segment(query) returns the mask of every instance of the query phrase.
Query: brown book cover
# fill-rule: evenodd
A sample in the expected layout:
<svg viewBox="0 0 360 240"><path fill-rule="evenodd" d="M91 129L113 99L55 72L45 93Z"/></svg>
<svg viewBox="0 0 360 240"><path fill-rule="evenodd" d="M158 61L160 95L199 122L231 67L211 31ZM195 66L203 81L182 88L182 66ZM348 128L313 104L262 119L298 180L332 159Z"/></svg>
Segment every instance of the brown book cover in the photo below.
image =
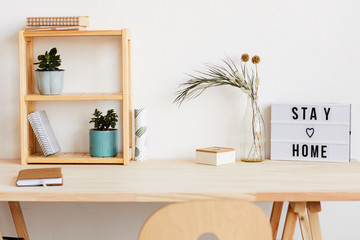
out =
<svg viewBox="0 0 360 240"><path fill-rule="evenodd" d="M196 149L196 151L201 152L217 153L221 153L226 152L235 151L235 149L234 148L220 147L207 147L209 148Z"/></svg>
<svg viewBox="0 0 360 240"><path fill-rule="evenodd" d="M40 169L28 169L20 170L18 176L16 183L17 183L17 186L43 186L62 185L63 181L61 168L42 168Z"/></svg>

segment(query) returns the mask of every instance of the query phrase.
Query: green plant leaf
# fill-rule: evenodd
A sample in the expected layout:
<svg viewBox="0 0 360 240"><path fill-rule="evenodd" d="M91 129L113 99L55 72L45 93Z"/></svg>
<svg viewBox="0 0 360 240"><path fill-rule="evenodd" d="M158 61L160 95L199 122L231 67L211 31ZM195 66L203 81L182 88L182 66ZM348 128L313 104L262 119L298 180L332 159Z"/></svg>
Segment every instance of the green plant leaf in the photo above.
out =
<svg viewBox="0 0 360 240"><path fill-rule="evenodd" d="M59 68L58 68L61 64L61 62L60 55L56 55L57 51L58 50L54 47L48 52L47 50L44 55L39 55L38 58L39 62L33 64L35 65L39 65L38 70L47 71L59 70Z"/></svg>
<svg viewBox="0 0 360 240"><path fill-rule="evenodd" d="M55 47L51 49L49 53L51 55L55 56L57 52L57 49Z"/></svg>
<svg viewBox="0 0 360 240"><path fill-rule="evenodd" d="M110 127L115 128L118 116L114 111L113 109L108 110L106 116L102 115L102 112L97 109L96 108L93 114L94 117L92 118L91 119L89 123L94 123L94 129L102 131L110 129L108 128Z"/></svg>

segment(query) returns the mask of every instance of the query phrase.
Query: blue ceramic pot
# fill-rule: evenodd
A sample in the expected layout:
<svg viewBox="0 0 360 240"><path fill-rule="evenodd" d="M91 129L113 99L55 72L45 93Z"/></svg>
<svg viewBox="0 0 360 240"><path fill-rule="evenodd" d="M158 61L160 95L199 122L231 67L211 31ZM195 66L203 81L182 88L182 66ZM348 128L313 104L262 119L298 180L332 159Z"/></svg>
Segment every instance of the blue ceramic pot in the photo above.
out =
<svg viewBox="0 0 360 240"><path fill-rule="evenodd" d="M117 155L118 153L118 131L117 129L113 129L105 131L100 131L93 129L92 128L89 132L90 140L90 155L94 157L113 157Z"/></svg>
<svg viewBox="0 0 360 240"><path fill-rule="evenodd" d="M40 93L40 94L45 95L57 95L61 94L63 88L64 80L63 81L64 75L64 70L48 71L41 71L35 70L36 76L37 86Z"/></svg>

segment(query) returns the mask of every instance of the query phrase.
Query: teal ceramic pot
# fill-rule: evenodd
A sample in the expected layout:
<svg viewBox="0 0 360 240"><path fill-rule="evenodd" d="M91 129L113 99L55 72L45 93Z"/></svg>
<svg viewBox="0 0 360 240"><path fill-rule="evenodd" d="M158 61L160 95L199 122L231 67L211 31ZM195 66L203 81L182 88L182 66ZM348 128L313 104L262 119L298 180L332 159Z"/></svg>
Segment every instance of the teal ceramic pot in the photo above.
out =
<svg viewBox="0 0 360 240"><path fill-rule="evenodd" d="M94 157L113 157L117 155L118 153L118 131L119 130L115 129L104 131L99 131L92 129L89 131L90 141L90 155Z"/></svg>
<svg viewBox="0 0 360 240"><path fill-rule="evenodd" d="M64 70L50 71L41 71L35 70L37 85L40 94L45 95L57 95L61 94L63 88L64 82Z"/></svg>

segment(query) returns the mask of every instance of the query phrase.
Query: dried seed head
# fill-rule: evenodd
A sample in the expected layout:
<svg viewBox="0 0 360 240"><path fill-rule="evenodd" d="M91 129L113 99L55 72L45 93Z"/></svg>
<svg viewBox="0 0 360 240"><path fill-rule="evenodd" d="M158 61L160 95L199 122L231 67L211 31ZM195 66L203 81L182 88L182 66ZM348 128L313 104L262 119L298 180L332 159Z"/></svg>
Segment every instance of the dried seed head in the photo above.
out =
<svg viewBox="0 0 360 240"><path fill-rule="evenodd" d="M244 62L248 62L250 57L249 56L247 53L245 53L241 55L241 61Z"/></svg>
<svg viewBox="0 0 360 240"><path fill-rule="evenodd" d="M260 61L260 57L258 55L254 55L252 58L252 63L254 64L258 64Z"/></svg>
<svg viewBox="0 0 360 240"><path fill-rule="evenodd" d="M251 95L251 91L248 89L246 89L243 87L240 89L245 93L250 96Z"/></svg>
<svg viewBox="0 0 360 240"><path fill-rule="evenodd" d="M242 83L244 80L245 80L243 76L240 72L236 71L235 74Z"/></svg>

